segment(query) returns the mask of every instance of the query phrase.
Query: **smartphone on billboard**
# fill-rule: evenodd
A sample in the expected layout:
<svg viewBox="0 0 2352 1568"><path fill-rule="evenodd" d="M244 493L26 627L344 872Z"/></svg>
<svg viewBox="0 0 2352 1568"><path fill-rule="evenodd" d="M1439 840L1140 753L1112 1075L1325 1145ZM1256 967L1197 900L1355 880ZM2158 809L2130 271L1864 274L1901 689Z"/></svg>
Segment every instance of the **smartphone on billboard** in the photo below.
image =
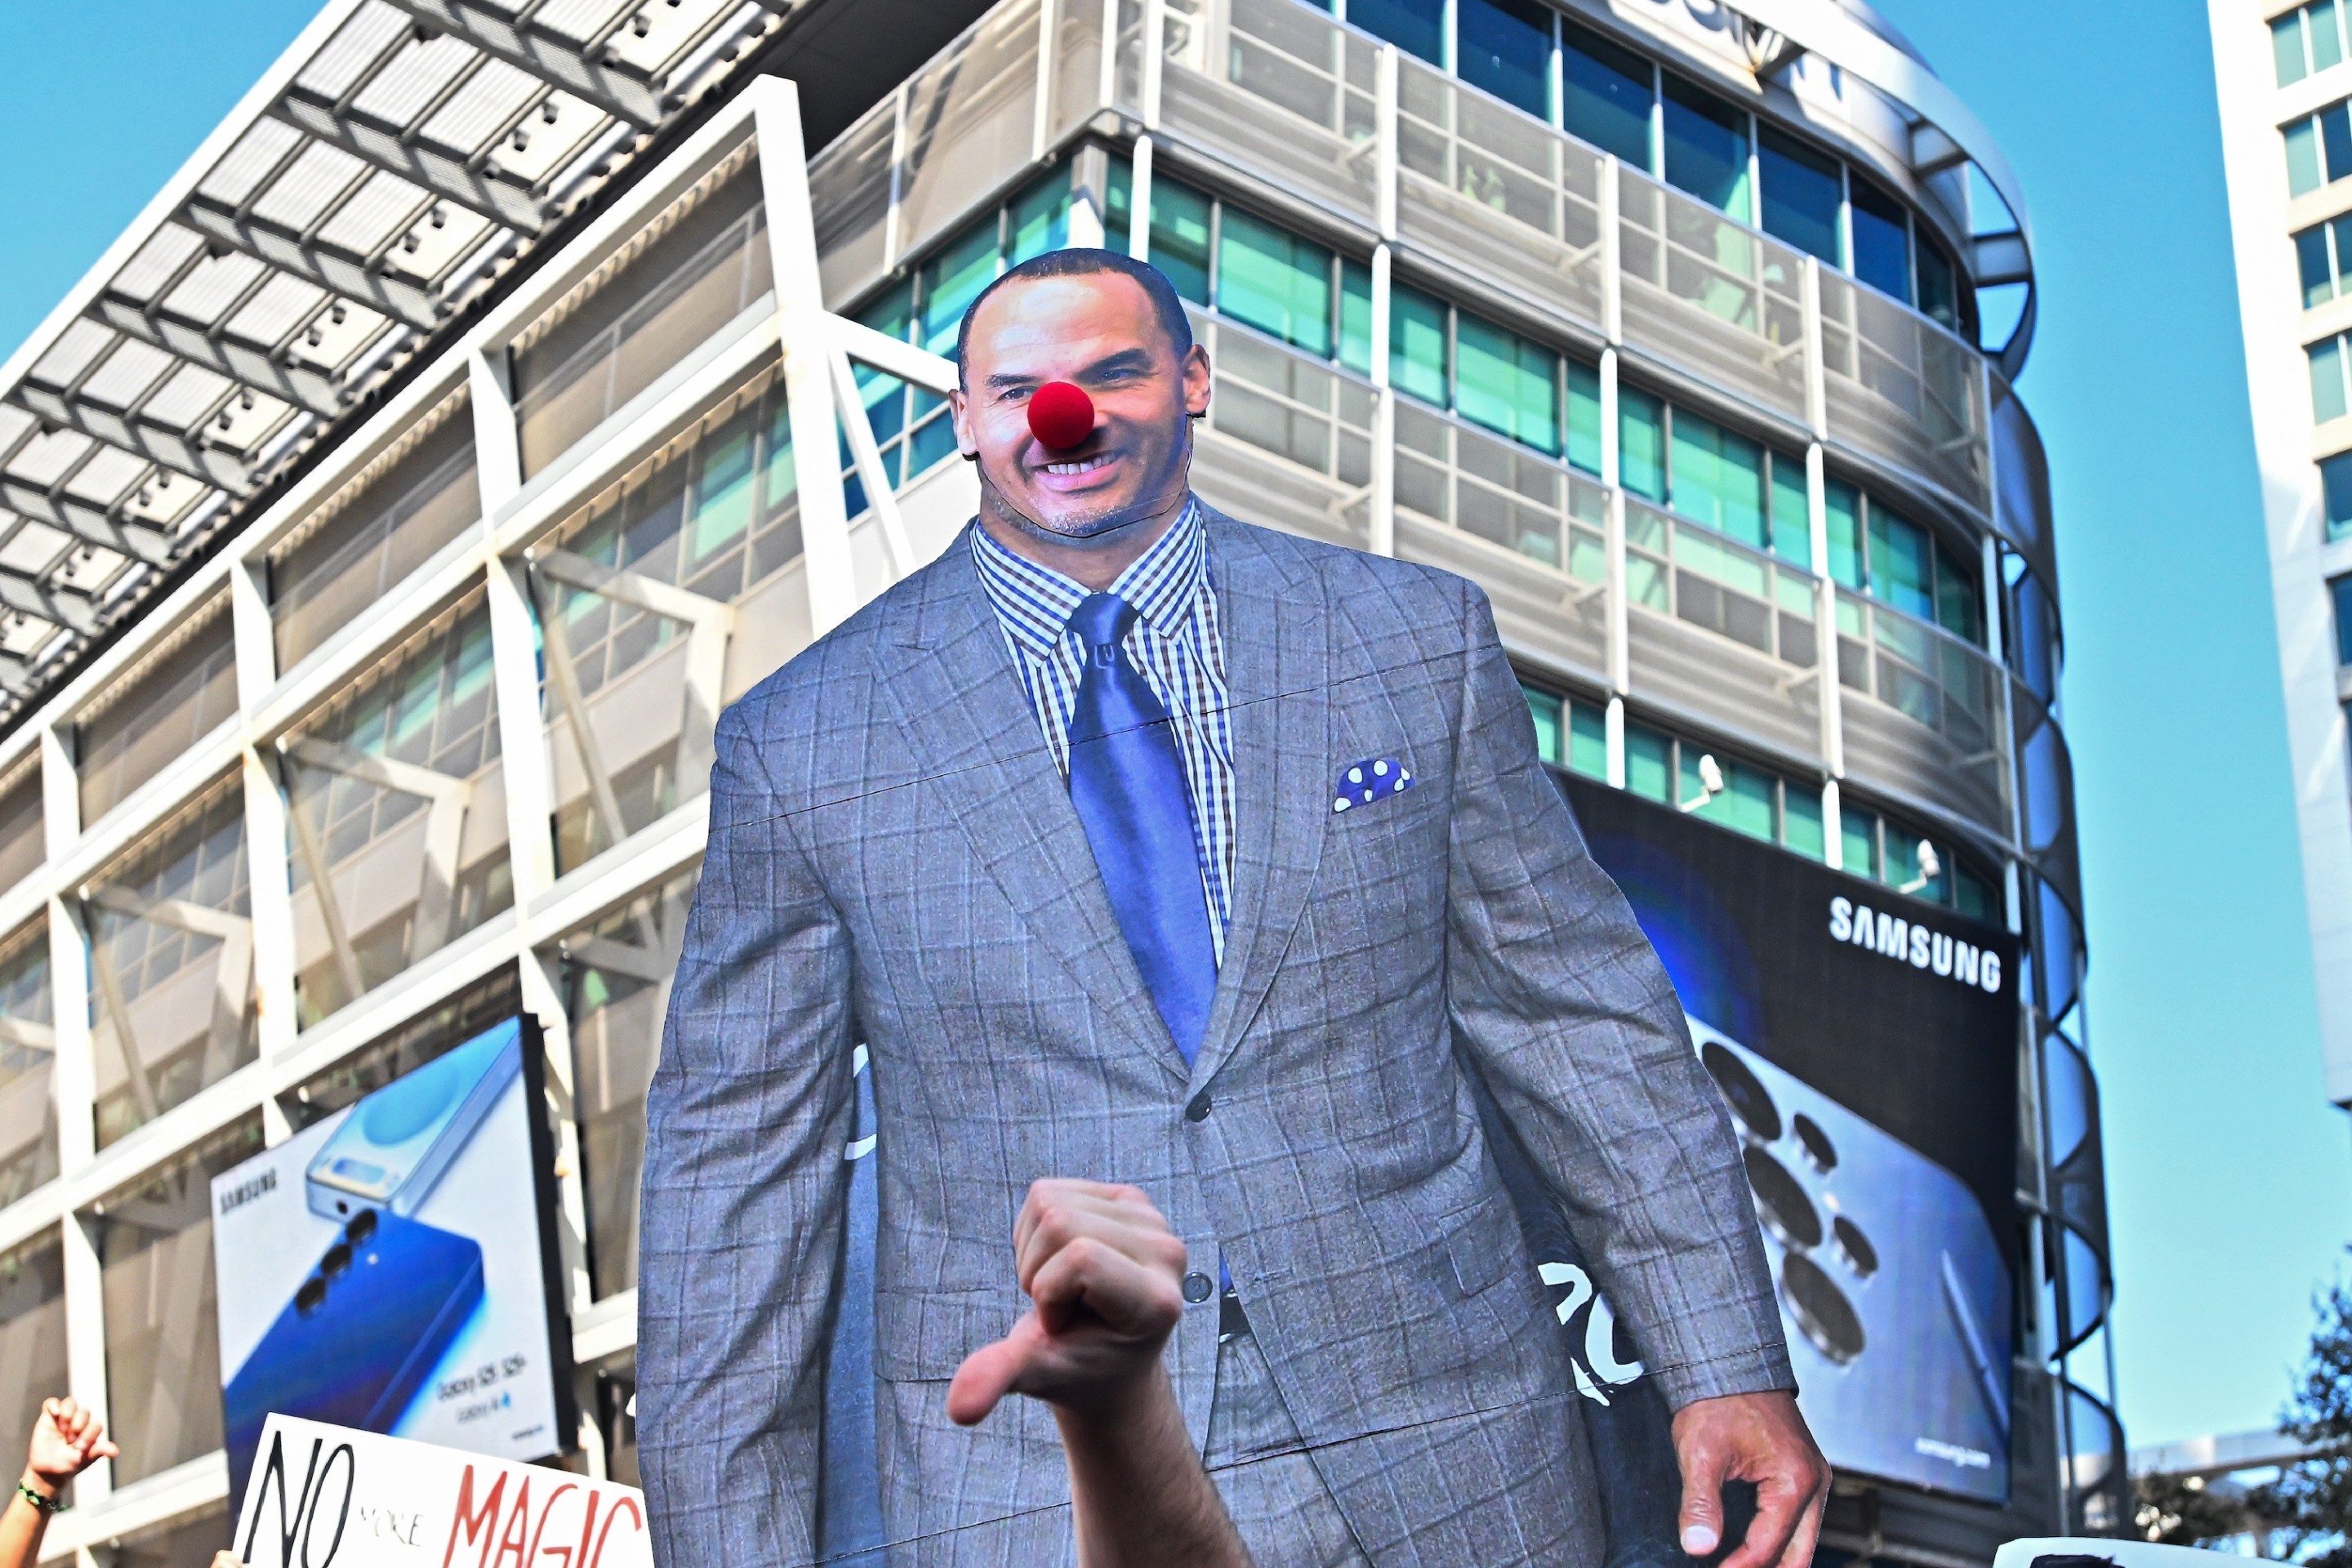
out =
<svg viewBox="0 0 2352 1568"><path fill-rule="evenodd" d="M386 1209L396 1215L412 1215L521 1068L521 1053L509 1031L490 1031L369 1095L344 1121L308 1167L306 1186L310 1211L329 1219L345 1220L366 1209Z"/></svg>
<svg viewBox="0 0 2352 1568"><path fill-rule="evenodd" d="M240 1472L232 1476L233 1493L240 1496L265 1421L273 1412L388 1434L485 1297L484 1254L476 1240L390 1213L365 1208L352 1217L222 1392L228 1451Z"/></svg>

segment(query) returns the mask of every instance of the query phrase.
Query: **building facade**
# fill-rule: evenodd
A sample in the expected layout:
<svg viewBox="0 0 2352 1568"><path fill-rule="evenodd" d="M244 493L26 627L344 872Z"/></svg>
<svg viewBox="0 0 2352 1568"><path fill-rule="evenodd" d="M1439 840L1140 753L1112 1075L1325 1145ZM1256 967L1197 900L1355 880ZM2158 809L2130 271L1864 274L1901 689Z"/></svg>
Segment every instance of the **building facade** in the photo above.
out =
<svg viewBox="0 0 2352 1568"><path fill-rule="evenodd" d="M2337 6L2210 3L2209 7L2256 458L2261 480L2327 1093L2337 1105L2352 1104L2352 768L2348 768L2345 703L2352 699L2352 402L2347 402L2343 334L2352 319L2352 126L2343 19Z"/></svg>
<svg viewBox="0 0 2352 1568"><path fill-rule="evenodd" d="M645 1089L705 834L712 722L722 706L954 535L976 493L946 424L954 322L990 277L1042 248L1108 243L1160 264L1191 303L1217 378L1195 474L1206 499L1249 520L1462 571L1489 591L1553 764L1689 810L1906 898L2009 927L2031 953L2017 1027L2020 1282L2009 1507L1842 1481L1830 1549L1938 1565L1986 1561L2000 1540L2127 1521L2103 1330L2109 1295L2095 1091L2078 1005L2084 966L2046 465L2013 381L2034 325L2030 231L1999 149L1906 43L1852 0L1755 0L1743 13L1675 0L1018 0L950 6L909 0L335 0L0 374L0 1104L3 1436L58 1388L105 1409L126 1450L83 1479L50 1547L122 1563L203 1563L226 1534L207 1180L493 1017L528 1009L544 1031L581 1428L570 1465L632 1479L635 1228Z"/></svg>

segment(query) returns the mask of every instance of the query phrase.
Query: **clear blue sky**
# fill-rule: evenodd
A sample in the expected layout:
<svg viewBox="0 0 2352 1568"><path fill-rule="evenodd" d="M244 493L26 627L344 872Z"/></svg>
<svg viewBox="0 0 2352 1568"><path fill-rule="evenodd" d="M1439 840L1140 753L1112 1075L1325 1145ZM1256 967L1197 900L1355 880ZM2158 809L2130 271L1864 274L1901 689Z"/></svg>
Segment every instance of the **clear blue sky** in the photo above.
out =
<svg viewBox="0 0 2352 1568"><path fill-rule="evenodd" d="M2202 6L2142 6L2119 28L2107 7L2022 0L1884 0L1884 6L1992 129L2020 173L2042 241L2042 331L2021 387L2049 442L2054 469L2069 648L2065 715L2076 754L2088 890L2094 1051L2104 1079L2119 1287L2117 1341L2122 1405L2135 1444L2268 1423L2307 1336L2309 1291L2335 1274L2352 1229L2352 1130L2323 1102L2257 493L2252 467ZM15 241L0 247L0 349L20 342L316 10L312 0L81 0L74 5L15 8L0 70L11 112L0 121L0 206Z"/></svg>

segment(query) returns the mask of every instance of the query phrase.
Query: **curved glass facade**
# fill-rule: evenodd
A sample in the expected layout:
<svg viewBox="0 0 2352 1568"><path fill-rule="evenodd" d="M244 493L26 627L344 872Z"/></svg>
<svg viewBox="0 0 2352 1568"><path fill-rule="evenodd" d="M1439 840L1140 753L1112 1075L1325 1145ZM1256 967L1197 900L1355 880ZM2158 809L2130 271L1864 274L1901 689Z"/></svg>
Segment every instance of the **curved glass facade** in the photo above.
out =
<svg viewBox="0 0 2352 1568"><path fill-rule="evenodd" d="M2033 421L1977 337L1980 296L2021 279L1982 264L1953 156L1925 156L1916 113L1837 60L1668 6L1638 29L1521 0L1004 0L835 105L806 161L816 279L849 344L823 411L780 353L779 296L810 227L772 207L752 95L714 87L574 224L551 226L493 300L471 295L371 402L332 417L281 485L226 513L222 548L140 606L112 645L26 690L0 751L0 1023L13 1126L0 1212L8 1247L60 1259L40 1300L71 1348L31 1359L94 1403L137 1410L213 1380L207 1174L348 1098L348 1081L515 1005L538 1015L548 1044L582 1432L570 1463L633 1479L634 1285L644 1096L700 854L715 715L842 614L823 553L843 525L859 598L950 538L972 495L935 387L918 384L973 293L1011 263L1063 245L1107 245L1153 259L1177 282L1215 368L1195 477L1208 500L1253 521L1456 570L1484 585L1523 678L1547 759L1873 883L1872 898L2007 925L2031 952L2019 1021L2021 1286L2011 1503L2002 1510L1888 1487L1845 1489L1832 1506L1831 1547L1945 1564L2011 1537L2116 1521L2122 1463L2103 1360L2108 1275L2097 1102L2079 997L2084 961L2048 468ZM214 1425L158 1421L59 1525L165 1562L209 1560L222 1503ZM107 344L74 341L83 386L187 298L154 279ZM3 459L16 505L53 434L33 433ZM193 1341L156 1302L203 1314Z"/></svg>

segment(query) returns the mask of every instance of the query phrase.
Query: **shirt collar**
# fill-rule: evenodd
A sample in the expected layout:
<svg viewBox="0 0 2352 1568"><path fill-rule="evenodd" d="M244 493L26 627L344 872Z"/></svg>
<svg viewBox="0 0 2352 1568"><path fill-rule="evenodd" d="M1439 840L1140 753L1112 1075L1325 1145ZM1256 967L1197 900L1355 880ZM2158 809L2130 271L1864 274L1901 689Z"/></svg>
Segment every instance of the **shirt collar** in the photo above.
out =
<svg viewBox="0 0 2352 1568"><path fill-rule="evenodd" d="M1016 554L995 541L983 526L971 529L972 553L984 590L1004 627L1021 647L1040 659L1050 656L1062 638L1069 618L1089 591L1070 577ZM1144 620L1163 635L1171 635L1191 616L1206 584L1205 531L1197 500L1189 499L1183 511L1164 534L1122 573L1109 589L1135 607Z"/></svg>

